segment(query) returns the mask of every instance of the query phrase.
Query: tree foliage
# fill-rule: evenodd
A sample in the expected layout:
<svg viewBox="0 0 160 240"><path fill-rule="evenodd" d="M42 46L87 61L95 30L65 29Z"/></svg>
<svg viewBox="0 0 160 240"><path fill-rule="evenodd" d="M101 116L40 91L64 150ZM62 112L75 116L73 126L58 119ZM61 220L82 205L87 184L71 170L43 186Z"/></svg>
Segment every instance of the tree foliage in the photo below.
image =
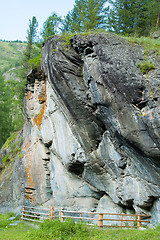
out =
<svg viewBox="0 0 160 240"><path fill-rule="evenodd" d="M0 76L0 90L1 88L0 95L0 137L1 135L0 144L0 148L5 141L13 132L18 130L22 128L24 123L23 103L24 93L25 91L26 75L30 66L28 61L35 56L40 55L38 48L34 46L36 39L38 23L35 17L33 17L32 20L29 20L29 27L27 31L27 45L22 57L19 61L19 66L20 67L16 68L16 62L6 69L7 74L10 75L9 80L7 80L3 77L4 69ZM9 69L12 67L14 69ZM13 70L13 75L12 73Z"/></svg>
<svg viewBox="0 0 160 240"><path fill-rule="evenodd" d="M1 88L0 95L0 137L1 135L0 142L0 147L2 147L2 146L5 141L10 135L13 129L12 122L12 118L10 113L11 105L11 96L10 89L6 87L4 80L4 78L1 73L0 76L0 90Z"/></svg>
<svg viewBox="0 0 160 240"><path fill-rule="evenodd" d="M59 33L60 27L62 22L62 18L57 15L57 14L53 12L51 16L49 16L45 22L44 22L42 31L41 34L44 42L48 37L49 37Z"/></svg>
<svg viewBox="0 0 160 240"><path fill-rule="evenodd" d="M104 29L127 35L133 35L144 36L149 35L152 30L159 29L160 13L160 4L158 0L98 0L76 0L73 8L63 19L54 12L46 20L41 31L41 37L44 42L49 37L64 32L71 33L84 32L89 30ZM1 137L0 142L0 147L12 132L21 128L23 124L23 101L26 78L27 72L31 67L40 68L41 55L41 47L36 44L38 23L36 18L34 15L29 21L27 33L27 45L21 60L17 64L17 60L11 64L7 64L7 69L4 68L3 71L15 66L22 66L17 68L16 77L19 79L11 79L7 82L5 81L2 73L0 73L0 127L0 133ZM150 68L146 62L140 67ZM108 2L110 7L106 7Z"/></svg>
<svg viewBox="0 0 160 240"><path fill-rule="evenodd" d="M149 35L150 31L156 26L157 16L158 18L159 9L160 5L157 0L136 0L138 1L132 0L110 0L111 5L108 17L108 27L111 31L115 31L116 33L131 34L135 34L139 36L145 36Z"/></svg>
<svg viewBox="0 0 160 240"><path fill-rule="evenodd" d="M38 24L37 20L35 16L33 16L31 21L30 19L29 22L29 27L27 31L27 45L26 50L24 54L26 58L27 61L29 61L31 57L33 46L33 42L34 44L37 34L37 30Z"/></svg>
<svg viewBox="0 0 160 240"><path fill-rule="evenodd" d="M92 0L76 0L73 9L65 16L63 27L64 25L63 31L72 33L75 32L82 32L99 28L106 28L107 12L108 8L104 7L107 1L105 0L98 0L100 1Z"/></svg>

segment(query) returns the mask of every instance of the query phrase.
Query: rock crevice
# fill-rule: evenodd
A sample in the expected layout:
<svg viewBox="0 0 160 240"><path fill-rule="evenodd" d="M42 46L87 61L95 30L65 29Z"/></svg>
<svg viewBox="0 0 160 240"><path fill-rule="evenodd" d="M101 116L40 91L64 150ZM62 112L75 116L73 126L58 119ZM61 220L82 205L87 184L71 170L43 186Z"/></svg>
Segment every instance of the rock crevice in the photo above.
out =
<svg viewBox="0 0 160 240"><path fill-rule="evenodd" d="M91 34L87 36L77 35L70 39L70 46L64 38L55 36L48 39L42 49L42 73L32 72L28 77L28 82L26 87L25 110L27 120L24 132L24 156L22 160L25 166L31 167L28 171L32 178L34 191L33 204L39 204L61 206L72 209L101 210L112 212L120 212L124 209L133 210L139 213L153 213L153 219L158 218L154 211L159 207L160 187L160 165L159 161L160 153L160 120L159 101L160 67L150 72L147 78L142 74L135 64L144 58L142 48L128 43L127 41L110 34ZM26 191L33 190L26 185Z"/></svg>

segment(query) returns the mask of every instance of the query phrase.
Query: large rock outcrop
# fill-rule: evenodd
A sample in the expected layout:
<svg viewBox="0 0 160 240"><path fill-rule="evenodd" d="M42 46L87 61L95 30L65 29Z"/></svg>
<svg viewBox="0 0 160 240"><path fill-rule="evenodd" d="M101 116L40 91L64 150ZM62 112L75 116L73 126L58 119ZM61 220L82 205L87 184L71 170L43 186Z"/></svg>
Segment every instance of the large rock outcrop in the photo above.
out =
<svg viewBox="0 0 160 240"><path fill-rule="evenodd" d="M153 59L157 69L150 71L147 76L143 75L137 67L137 63L144 60L143 48L111 34L93 34L86 36L78 35L70 38L70 44L63 38L56 36L48 39L42 49L42 72L33 70L28 77L25 100L26 123L23 131L24 141L22 149L23 155L21 162L26 170L26 180L23 194L26 204L63 206L72 209L85 209L95 211L101 210L113 212L120 212L124 209L131 209L141 213L153 213L154 222L158 220L158 213L155 217L155 209L158 205L160 194L160 117L159 103L160 71L158 59Z"/></svg>

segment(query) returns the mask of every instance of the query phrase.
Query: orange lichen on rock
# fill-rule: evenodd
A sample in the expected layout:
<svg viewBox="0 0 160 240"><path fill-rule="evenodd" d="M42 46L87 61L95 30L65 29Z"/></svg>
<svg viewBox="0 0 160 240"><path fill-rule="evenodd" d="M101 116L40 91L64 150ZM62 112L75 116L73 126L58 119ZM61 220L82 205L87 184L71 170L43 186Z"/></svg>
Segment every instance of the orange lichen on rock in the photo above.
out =
<svg viewBox="0 0 160 240"><path fill-rule="evenodd" d="M27 94L27 99L30 99L32 93L31 92L30 90Z"/></svg>
<svg viewBox="0 0 160 240"><path fill-rule="evenodd" d="M44 113L45 107L45 103L44 103L41 110L39 114L34 117L34 121L40 131L40 128L42 121Z"/></svg>
<svg viewBox="0 0 160 240"><path fill-rule="evenodd" d="M45 102L46 98L45 100L45 97L44 97L40 94L39 93L38 98L40 103Z"/></svg>
<svg viewBox="0 0 160 240"><path fill-rule="evenodd" d="M28 183L28 187L32 188L34 185L32 180L31 175L29 171L30 170L30 166L28 166L26 170L27 172Z"/></svg>
<svg viewBox="0 0 160 240"><path fill-rule="evenodd" d="M32 153L29 153L27 157L29 161L28 160L28 165L26 169L28 181L28 186L29 188L33 188L34 184L32 179L31 176L30 170L32 165Z"/></svg>
<svg viewBox="0 0 160 240"><path fill-rule="evenodd" d="M32 190L30 190L34 187L34 183L31 175L32 159L32 152L29 150L30 146L30 141L28 141L25 145L23 149L26 153L24 156L27 162L26 172L27 174L28 183L26 189L26 199L30 199L31 202L34 202L34 199L32 195Z"/></svg>
<svg viewBox="0 0 160 240"><path fill-rule="evenodd" d="M44 113L46 105L46 101L47 97L46 92L46 81L45 83L45 91L44 89L45 93L45 98L43 98L43 102L42 109L41 108L40 113L35 116L33 120L34 120L35 123L39 130L40 130L40 127L42 123ZM40 96L39 94L38 98Z"/></svg>
<svg viewBox="0 0 160 240"><path fill-rule="evenodd" d="M143 114L143 116L145 116L149 114L150 113L147 113Z"/></svg>

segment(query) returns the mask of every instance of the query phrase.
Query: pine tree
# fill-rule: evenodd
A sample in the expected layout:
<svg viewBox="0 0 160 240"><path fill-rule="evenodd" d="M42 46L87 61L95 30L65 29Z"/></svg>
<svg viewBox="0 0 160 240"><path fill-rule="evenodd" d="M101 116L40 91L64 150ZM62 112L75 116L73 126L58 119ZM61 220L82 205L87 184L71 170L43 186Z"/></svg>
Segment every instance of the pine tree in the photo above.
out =
<svg viewBox="0 0 160 240"><path fill-rule="evenodd" d="M72 20L72 12L71 14L70 10L63 21L62 32L66 32L71 33L72 32L72 28L71 24Z"/></svg>
<svg viewBox="0 0 160 240"><path fill-rule="evenodd" d="M54 35L58 33L59 33L60 29L60 28L62 21L61 17L59 17L56 13L52 13L52 15L48 17L46 21L44 22L42 31L41 34L44 42L48 37L49 37Z"/></svg>
<svg viewBox="0 0 160 240"><path fill-rule="evenodd" d="M98 1L92 0L88 0L86 6L86 12L85 16L86 16L84 21L84 25L86 30L100 28L106 28L107 13L107 9L109 8L104 7L106 2L105 0Z"/></svg>
<svg viewBox="0 0 160 240"><path fill-rule="evenodd" d="M149 18L151 23L152 29L156 28L157 30L160 26L159 27L160 17L160 2L157 0L153 0L148 2L148 6Z"/></svg>
<svg viewBox="0 0 160 240"><path fill-rule="evenodd" d="M4 78L0 73L0 87L1 91L0 92L0 137L0 148L1 148L5 141L10 135L13 130L12 119L12 117L10 113L11 103L12 94L9 88L5 86Z"/></svg>
<svg viewBox="0 0 160 240"><path fill-rule="evenodd" d="M107 1L105 0L98 0L100 1L92 0L76 0L75 3L73 10L67 14L67 15L64 22L64 31L69 32L82 32L99 28L106 28L107 13L107 9L109 9L105 7L105 5Z"/></svg>
<svg viewBox="0 0 160 240"><path fill-rule="evenodd" d="M114 31L118 33L127 33L129 34L133 32L133 30L134 22L133 24L134 18L134 6L135 8L134 1L132 0L110 0L111 7L110 8L108 20L108 28L112 31Z"/></svg>
<svg viewBox="0 0 160 240"><path fill-rule="evenodd" d="M149 35L149 34L151 27L151 23L149 18L148 3L150 1L146 0L137 0L136 4L134 4L134 14L135 16L133 22L134 20L134 24L133 31L136 35L141 36L145 36Z"/></svg>
<svg viewBox="0 0 160 240"><path fill-rule="evenodd" d="M27 31L27 45L25 53L24 52L26 59L26 61L29 61L31 59L32 53L33 45L36 39L37 33L38 24L37 20L35 16L33 16L31 21L30 19L29 22L29 27Z"/></svg>
<svg viewBox="0 0 160 240"><path fill-rule="evenodd" d="M160 5L157 0L136 0L138 1L132 0L110 0L111 7L110 8L108 20L108 26L109 30L114 31L118 33L129 34L135 34L139 36L144 35L148 36L151 30L151 29L155 27L158 20Z"/></svg>
<svg viewBox="0 0 160 240"><path fill-rule="evenodd" d="M70 32L79 32L84 31L84 24L83 24L85 12L86 2L86 0L75 0L75 3L74 7L71 12L70 11L68 15L67 13L66 19L68 20L68 29L71 31L67 31L67 29L64 29L65 31Z"/></svg>

